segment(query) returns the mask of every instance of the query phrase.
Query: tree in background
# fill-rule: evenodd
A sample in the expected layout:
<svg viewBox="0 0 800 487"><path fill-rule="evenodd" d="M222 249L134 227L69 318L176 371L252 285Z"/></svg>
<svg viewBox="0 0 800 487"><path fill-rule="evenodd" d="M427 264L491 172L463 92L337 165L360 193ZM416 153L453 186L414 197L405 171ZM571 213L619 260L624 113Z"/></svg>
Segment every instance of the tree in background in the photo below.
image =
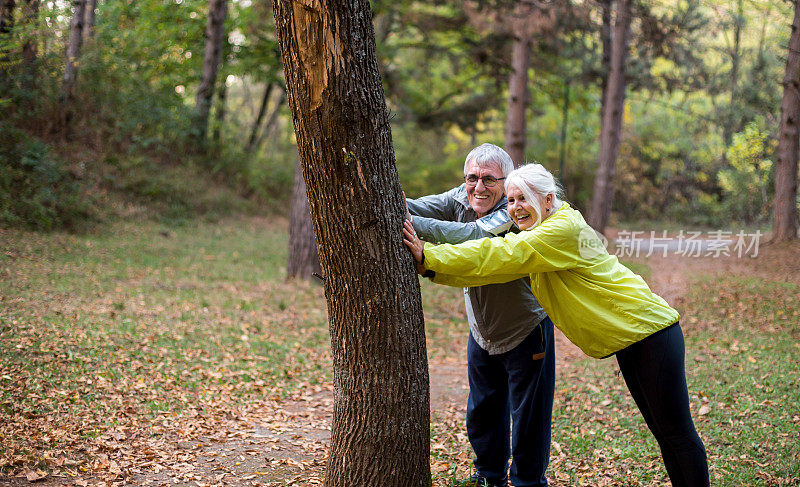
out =
<svg viewBox="0 0 800 487"><path fill-rule="evenodd" d="M36 90L38 49L36 37L37 33L39 9L40 9L40 0L23 0L22 10L23 12L22 19L28 30L24 35L22 46L23 74L22 85L23 90L32 93Z"/></svg>
<svg viewBox="0 0 800 487"><path fill-rule="evenodd" d="M304 2L277 2L273 4L290 104L325 281L334 368L334 410L326 486L376 485L385 486L430 486L429 446L429 390L424 328L419 285L410 256L402 244L401 231L405 207L394 162L391 131L378 69L370 8L367 1L329 2L316 0Z"/></svg>
<svg viewBox="0 0 800 487"><path fill-rule="evenodd" d="M630 37L631 7L629 0L618 0L615 11L615 16L610 45L611 49L610 65L604 98L600 138L600 150L598 156L598 163L589 224L600 233L604 232L609 220L614 189L613 184L615 165L618 154L622 128L622 118L624 110L626 81L626 67Z"/></svg>
<svg viewBox="0 0 800 487"><path fill-rule="evenodd" d="M314 273L320 275L322 273L311 217L305 183L303 177L302 167L299 158L296 166L294 180L291 204L287 269L287 278L311 279Z"/></svg>
<svg viewBox="0 0 800 487"><path fill-rule="evenodd" d="M276 84L273 82L267 82L264 91L256 118L253 123L246 147L248 153L252 152L255 147L255 143L270 101L270 96Z"/></svg>
<svg viewBox="0 0 800 487"><path fill-rule="evenodd" d="M72 107L75 85L78 73L78 60L80 56L83 40L83 33L87 0L73 0L73 16L70 26L69 41L66 53L66 58L61 95L63 116L64 134L67 138L69 127L72 117Z"/></svg>
<svg viewBox="0 0 800 487"><path fill-rule="evenodd" d="M511 67L508 84L508 104L506 120L505 141L505 147L517 167L525 163L525 148L527 136L527 122L529 99L529 72L531 64L531 47L535 39L552 29L555 23L554 10L538 2L524 1L519 1L513 8L509 17L512 37L512 52Z"/></svg>
<svg viewBox="0 0 800 487"><path fill-rule="evenodd" d="M794 0L794 20L792 24L783 84L784 90L781 108L781 116L777 155L773 232L773 239L777 241L797 240L798 224L797 192L798 186L798 146L800 135L798 124L800 120L800 4Z"/></svg>
<svg viewBox="0 0 800 487"><path fill-rule="evenodd" d="M97 0L88 0L85 9L85 14L83 34L85 39L89 39L94 37L95 26L96 20Z"/></svg>
<svg viewBox="0 0 800 487"><path fill-rule="evenodd" d="M196 97L197 126L198 136L201 141L205 140L208 128L209 114L218 72L222 58L223 44L225 40L225 21L227 14L227 0L210 0L209 4L204 55L202 69L201 80Z"/></svg>

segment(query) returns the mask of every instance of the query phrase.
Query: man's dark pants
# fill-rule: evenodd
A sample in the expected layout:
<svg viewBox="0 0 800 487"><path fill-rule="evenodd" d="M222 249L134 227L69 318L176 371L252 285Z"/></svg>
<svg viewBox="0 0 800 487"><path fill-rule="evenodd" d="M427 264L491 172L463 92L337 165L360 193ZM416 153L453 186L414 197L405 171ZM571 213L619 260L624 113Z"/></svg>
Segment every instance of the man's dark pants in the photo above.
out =
<svg viewBox="0 0 800 487"><path fill-rule="evenodd" d="M467 408L467 424L468 436L476 456L474 462L477 472L496 485L506 485L509 456L513 450L510 478L516 487L547 486L545 471L549 462L555 367L554 331L552 321L547 317L520 345L505 353L490 355L480 347L470 333L467 350L468 358L468 374L470 390ZM514 419L509 446L510 417Z"/></svg>

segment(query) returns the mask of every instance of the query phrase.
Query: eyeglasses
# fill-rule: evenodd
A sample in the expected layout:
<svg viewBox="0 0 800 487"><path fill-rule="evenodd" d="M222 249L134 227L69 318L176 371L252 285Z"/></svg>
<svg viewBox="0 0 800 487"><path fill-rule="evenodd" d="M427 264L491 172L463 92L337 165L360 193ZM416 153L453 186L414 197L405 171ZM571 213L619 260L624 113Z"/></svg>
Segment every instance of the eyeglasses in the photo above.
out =
<svg viewBox="0 0 800 487"><path fill-rule="evenodd" d="M482 181L484 186L488 188L494 187L498 181L506 179L504 177L500 178L496 178L491 176L487 176L479 177L473 174L465 175L465 179L468 186L473 186L477 185L478 180Z"/></svg>

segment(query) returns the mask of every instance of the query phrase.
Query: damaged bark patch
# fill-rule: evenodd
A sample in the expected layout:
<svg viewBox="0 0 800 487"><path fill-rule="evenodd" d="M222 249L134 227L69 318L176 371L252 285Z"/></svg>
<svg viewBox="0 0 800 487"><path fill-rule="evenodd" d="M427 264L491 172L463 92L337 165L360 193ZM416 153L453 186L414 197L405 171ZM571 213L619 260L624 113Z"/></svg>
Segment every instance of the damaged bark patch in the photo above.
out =
<svg viewBox="0 0 800 487"><path fill-rule="evenodd" d="M322 95L328 84L331 73L338 74L344 64L344 60L341 40L337 37L338 27L338 22L319 0L293 0L292 4L295 40L298 47L300 64L305 75L308 87L312 111L322 105Z"/></svg>

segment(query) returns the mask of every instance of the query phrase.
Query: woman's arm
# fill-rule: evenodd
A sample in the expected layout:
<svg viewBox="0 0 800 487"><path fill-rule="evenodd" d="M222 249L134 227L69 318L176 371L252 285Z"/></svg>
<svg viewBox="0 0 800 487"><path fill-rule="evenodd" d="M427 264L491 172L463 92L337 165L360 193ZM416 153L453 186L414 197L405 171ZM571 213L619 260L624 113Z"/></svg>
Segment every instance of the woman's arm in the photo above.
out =
<svg viewBox="0 0 800 487"><path fill-rule="evenodd" d="M454 275L440 274L433 275L433 281L440 284L461 287L473 287L488 284L496 284L508 282L527 276L527 274L523 273L521 274L506 275L496 274L488 276L474 277L466 277ZM404 242L411 252L415 260L418 274L424 275L427 269L424 264L425 260L424 248L424 244L418 237L411 222L406 220L403 227L404 238ZM434 246L429 246L430 250Z"/></svg>
<svg viewBox="0 0 800 487"><path fill-rule="evenodd" d="M577 240L574 236L568 221L561 222L553 221L531 230L502 237L480 239L456 245L447 244L426 248L424 252L426 268L442 274L459 276L463 278L491 278L491 276L517 276L571 269L578 265L580 258L577 254Z"/></svg>

